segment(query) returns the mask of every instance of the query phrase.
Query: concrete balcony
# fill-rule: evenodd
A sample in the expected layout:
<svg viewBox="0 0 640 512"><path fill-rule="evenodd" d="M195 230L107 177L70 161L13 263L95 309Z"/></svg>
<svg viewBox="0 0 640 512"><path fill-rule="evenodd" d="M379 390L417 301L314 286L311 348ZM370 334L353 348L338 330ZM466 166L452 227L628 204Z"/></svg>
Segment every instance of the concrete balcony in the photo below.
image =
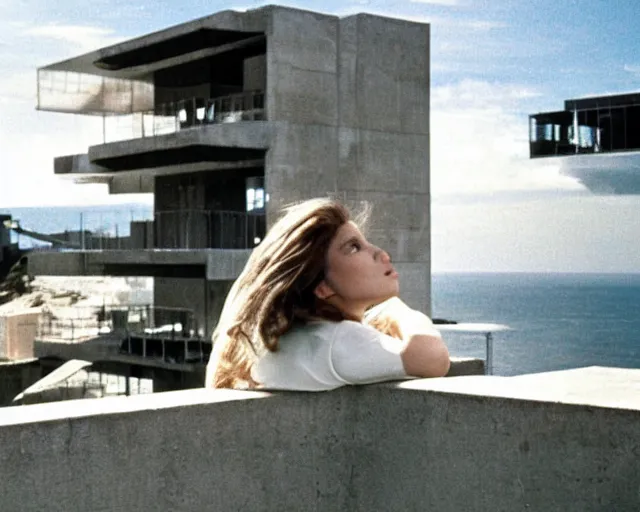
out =
<svg viewBox="0 0 640 512"><path fill-rule="evenodd" d="M28 257L29 273L33 275L72 276L87 276L94 275L163 277L200 278L212 281L236 279L244 267L251 253L251 249L216 249L182 250L131 249L126 250L92 251L35 251L30 253Z"/></svg>
<svg viewBox="0 0 640 512"><path fill-rule="evenodd" d="M443 512L529 511L637 511L640 505L638 493L640 420L639 371L596 367L520 377L467 377L419 380L348 388L318 394L198 390L5 408L0 411L0 476L3 511L46 510L71 512L93 510L133 510L174 511L209 510L382 511L437 510Z"/></svg>
<svg viewBox="0 0 640 512"><path fill-rule="evenodd" d="M110 193L152 193L155 176L202 171L238 169L264 166L264 155L269 146L271 127L265 122L264 91L248 91L211 99L192 98L156 106L151 110L125 115L104 116L103 143L89 147L89 153L57 157L54 161L54 174L71 176L76 183L97 183L110 184Z"/></svg>
<svg viewBox="0 0 640 512"><path fill-rule="evenodd" d="M266 217L263 209L246 212L220 210L181 209L155 212L146 216L144 211L137 213L137 218L125 224L112 220L105 221L103 217L110 218L108 213L92 214L81 214L77 228L48 235L40 234L43 241L55 240L59 247L89 251L152 249L196 250L203 249L252 249L262 240L266 231ZM20 232L39 234L22 230Z"/></svg>
<svg viewBox="0 0 640 512"><path fill-rule="evenodd" d="M69 249L40 250L31 252L28 257L29 272L35 275L107 275L122 276L135 275L161 277L165 276L205 278L209 280L235 279L243 268L252 250L263 239L266 229L266 218L264 213L199 210L176 210L155 213L154 220L130 221L128 233L119 234L118 225L108 226L103 225L100 231L86 229L81 225L79 230L53 234L60 243L67 239Z"/></svg>
<svg viewBox="0 0 640 512"><path fill-rule="evenodd" d="M39 358L53 358L66 361L74 359L95 362L112 362L128 365L139 365L189 373L196 372L203 380L197 385L202 386L204 382L204 367L211 351L211 340L204 337L206 326L199 324L193 310L186 308L172 308L147 305L119 305L98 307L75 307L53 313L46 310L40 314L34 346L34 355Z"/></svg>
<svg viewBox="0 0 640 512"><path fill-rule="evenodd" d="M196 98L159 106L148 112L136 113L129 116L113 116L105 118L105 138L103 144L90 146L87 157L89 164L110 172L119 172L193 165L233 166L243 162L253 162L264 159L264 154L269 145L270 127L264 120L264 94L260 92L250 92L208 100ZM114 133L110 133L106 127L112 122L126 125L114 127Z"/></svg>

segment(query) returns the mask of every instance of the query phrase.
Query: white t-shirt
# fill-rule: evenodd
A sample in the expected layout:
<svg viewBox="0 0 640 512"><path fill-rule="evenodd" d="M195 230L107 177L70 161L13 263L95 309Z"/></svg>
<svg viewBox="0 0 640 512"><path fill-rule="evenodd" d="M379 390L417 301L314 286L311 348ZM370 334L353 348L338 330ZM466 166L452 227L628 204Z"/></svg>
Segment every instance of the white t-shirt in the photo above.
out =
<svg viewBox="0 0 640 512"><path fill-rule="evenodd" d="M345 320L340 322L316 321L295 327L279 339L277 352L270 352L261 357L252 368L252 378L266 388L271 389L306 391L324 391L344 386L410 378L405 372L400 354L404 345L402 341L383 334L371 327L357 322Z"/></svg>

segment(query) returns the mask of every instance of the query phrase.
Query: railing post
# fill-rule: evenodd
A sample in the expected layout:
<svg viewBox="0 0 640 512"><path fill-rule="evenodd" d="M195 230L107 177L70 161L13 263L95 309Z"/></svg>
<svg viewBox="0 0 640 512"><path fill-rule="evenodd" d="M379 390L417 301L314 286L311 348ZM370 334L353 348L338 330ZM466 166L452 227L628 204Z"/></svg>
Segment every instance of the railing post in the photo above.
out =
<svg viewBox="0 0 640 512"><path fill-rule="evenodd" d="M81 211L80 214L80 224L81 244L81 249L84 250L86 249L85 244L85 234L83 217L83 213Z"/></svg>
<svg viewBox="0 0 640 512"><path fill-rule="evenodd" d="M189 208L186 213L186 222L184 227L184 231L186 235L185 246L186 249L191 249L190 242L191 244L191 234L190 230L191 222L190 223L191 217L191 211Z"/></svg>
<svg viewBox="0 0 640 512"><path fill-rule="evenodd" d="M493 375L493 337L492 332L487 332L486 335L486 375Z"/></svg>
<svg viewBox="0 0 640 512"><path fill-rule="evenodd" d="M241 248L245 249L248 248L248 227L249 219L248 215L249 215L246 211L244 214L244 246Z"/></svg>
<svg viewBox="0 0 640 512"><path fill-rule="evenodd" d="M225 245L225 231L224 220L222 216L222 212L218 212L219 217L219 221L221 236L221 242L220 244L222 249L226 248Z"/></svg>
<svg viewBox="0 0 640 512"><path fill-rule="evenodd" d="M156 212L154 215L153 227L154 233L153 248L158 248L161 246L159 233L161 222L160 220L161 216L160 212Z"/></svg>

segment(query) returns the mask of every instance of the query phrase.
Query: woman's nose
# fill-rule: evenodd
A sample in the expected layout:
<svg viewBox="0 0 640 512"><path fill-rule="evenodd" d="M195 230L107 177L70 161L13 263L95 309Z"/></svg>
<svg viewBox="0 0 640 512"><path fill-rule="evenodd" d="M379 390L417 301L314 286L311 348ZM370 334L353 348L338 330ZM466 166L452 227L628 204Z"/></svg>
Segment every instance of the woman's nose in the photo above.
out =
<svg viewBox="0 0 640 512"><path fill-rule="evenodd" d="M391 261L391 256L385 251L379 248L376 248L376 250L374 254L374 260L378 261L379 260L383 262L384 263L390 263Z"/></svg>

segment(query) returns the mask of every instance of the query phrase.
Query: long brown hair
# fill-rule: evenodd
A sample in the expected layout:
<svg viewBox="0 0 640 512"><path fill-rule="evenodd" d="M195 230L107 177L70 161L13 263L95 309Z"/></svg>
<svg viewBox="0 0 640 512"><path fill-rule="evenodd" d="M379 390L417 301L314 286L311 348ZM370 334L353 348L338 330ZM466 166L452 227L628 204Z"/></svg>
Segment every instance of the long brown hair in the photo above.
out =
<svg viewBox="0 0 640 512"><path fill-rule="evenodd" d="M346 318L340 311L315 296L314 290L324 277L326 265L326 254L330 244L339 228L350 220L350 214L347 208L339 202L328 199L313 199L287 208L284 215L275 223L259 246L255 248L244 269L230 290L218 324L213 334L213 349L207 371L205 386L219 388L254 387L256 383L251 378L251 368L261 353L277 351L279 338L291 329L295 322L306 322L311 318L321 318L337 321Z"/></svg>

